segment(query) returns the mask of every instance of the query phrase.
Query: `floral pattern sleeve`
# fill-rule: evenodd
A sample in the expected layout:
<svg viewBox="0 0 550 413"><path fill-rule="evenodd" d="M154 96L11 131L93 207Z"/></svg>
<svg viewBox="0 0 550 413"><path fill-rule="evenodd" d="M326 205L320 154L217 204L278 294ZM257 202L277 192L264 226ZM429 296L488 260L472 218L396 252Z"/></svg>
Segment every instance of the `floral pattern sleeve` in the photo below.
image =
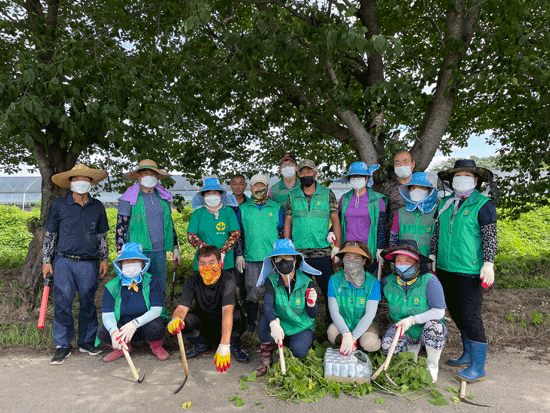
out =
<svg viewBox="0 0 550 413"><path fill-rule="evenodd" d="M189 232L188 231L187 238L188 242L193 246L193 248L197 249L197 250L206 245L208 245L202 241L197 234Z"/></svg>
<svg viewBox="0 0 550 413"><path fill-rule="evenodd" d="M43 264L50 264L53 256L57 238L57 232L53 233L45 230L43 245L42 250L42 256Z"/></svg>
<svg viewBox="0 0 550 413"><path fill-rule="evenodd" d="M240 236L240 230L234 230L229 233L229 237L228 238L221 249L221 253L225 254L231 250L234 247L238 240Z"/></svg>
<svg viewBox="0 0 550 413"><path fill-rule="evenodd" d="M119 214L118 213L117 218L115 237L116 248L117 252L120 252L127 239L127 235L129 224L130 216L127 216Z"/></svg>

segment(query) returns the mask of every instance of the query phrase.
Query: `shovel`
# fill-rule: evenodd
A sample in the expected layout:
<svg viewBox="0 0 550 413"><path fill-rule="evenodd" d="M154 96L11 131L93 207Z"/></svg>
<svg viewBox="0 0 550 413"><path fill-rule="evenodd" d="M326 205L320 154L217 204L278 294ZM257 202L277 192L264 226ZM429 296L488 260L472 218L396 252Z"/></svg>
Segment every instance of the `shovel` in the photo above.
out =
<svg viewBox="0 0 550 413"><path fill-rule="evenodd" d="M181 331L178 331L177 334L179 347L181 355L182 363L185 375L186 375L184 381L174 393L175 394L177 394L185 385L188 378L189 371L186 357L184 345L182 336Z"/></svg>
<svg viewBox="0 0 550 413"><path fill-rule="evenodd" d="M375 382L376 379L380 374L383 370L386 380L394 387L399 387L387 374L387 369L392 358L398 340L401 334L402 327L398 326L395 334L390 348L386 359L373 375L371 377L371 382ZM383 389L386 390L388 389Z"/></svg>
<svg viewBox="0 0 550 413"><path fill-rule="evenodd" d="M141 378L140 378L137 370L134 365L132 360L127 350L123 348L123 352L126 359L132 371L133 375L135 379L138 383L142 383L144 379L145 373L145 371L143 374Z"/></svg>

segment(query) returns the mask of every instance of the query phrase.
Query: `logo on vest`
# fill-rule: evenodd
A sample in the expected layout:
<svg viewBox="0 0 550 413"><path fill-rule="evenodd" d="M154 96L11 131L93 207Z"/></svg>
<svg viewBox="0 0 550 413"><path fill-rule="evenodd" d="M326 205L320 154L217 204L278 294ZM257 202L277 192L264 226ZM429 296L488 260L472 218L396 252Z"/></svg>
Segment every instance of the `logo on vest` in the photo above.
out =
<svg viewBox="0 0 550 413"><path fill-rule="evenodd" d="M359 304L364 304L365 301L362 297L359 302L361 303Z"/></svg>
<svg viewBox="0 0 550 413"><path fill-rule="evenodd" d="M419 305L419 300L420 302L419 298L415 298L414 301L414 305L417 306Z"/></svg>
<svg viewBox="0 0 550 413"><path fill-rule="evenodd" d="M319 200L317 203L317 206L320 206L321 204L321 203Z"/></svg>
<svg viewBox="0 0 550 413"><path fill-rule="evenodd" d="M270 212L269 215L271 218L273 215L273 213Z"/></svg>
<svg viewBox="0 0 550 413"><path fill-rule="evenodd" d="M426 227L426 232L429 233L430 233L431 229L431 227Z"/></svg>
<svg viewBox="0 0 550 413"><path fill-rule="evenodd" d="M465 210L464 216L468 216L470 212L470 210Z"/></svg>
<svg viewBox="0 0 550 413"><path fill-rule="evenodd" d="M300 299L296 299L296 305L300 305L301 304L301 300Z"/></svg>
<svg viewBox="0 0 550 413"><path fill-rule="evenodd" d="M216 224L216 229L219 231L224 231L226 227L226 224L224 222L220 222Z"/></svg>

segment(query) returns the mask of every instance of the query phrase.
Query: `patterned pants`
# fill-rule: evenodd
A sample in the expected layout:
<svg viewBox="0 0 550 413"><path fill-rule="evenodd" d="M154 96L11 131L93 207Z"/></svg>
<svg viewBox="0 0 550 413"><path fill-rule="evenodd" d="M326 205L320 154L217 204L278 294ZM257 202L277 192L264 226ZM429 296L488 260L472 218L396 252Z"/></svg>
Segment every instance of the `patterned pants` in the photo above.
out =
<svg viewBox="0 0 550 413"><path fill-rule="evenodd" d="M448 331L446 325L439 320L430 320L424 324L419 339L414 339L405 332L397 342L394 355L400 352L407 351L413 346L420 343L422 345L430 347L436 350L442 350L445 344ZM381 348L384 353L388 354L394 335L395 337L396 329L395 325L391 325L386 332L382 340Z"/></svg>

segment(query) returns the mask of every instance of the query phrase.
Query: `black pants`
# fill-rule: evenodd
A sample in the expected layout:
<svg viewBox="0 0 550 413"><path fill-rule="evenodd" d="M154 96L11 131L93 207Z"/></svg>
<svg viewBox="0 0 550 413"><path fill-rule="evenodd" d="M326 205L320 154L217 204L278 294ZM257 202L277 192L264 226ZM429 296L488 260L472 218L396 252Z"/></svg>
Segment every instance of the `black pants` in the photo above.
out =
<svg viewBox="0 0 550 413"><path fill-rule="evenodd" d="M316 269L322 272L322 274L318 276L315 276L316 281L322 292L324 298L325 314L326 315L325 319L327 327L332 322L328 308L328 286L330 278L334 273L332 262L330 256L324 256L326 257L306 258L305 260L307 264Z"/></svg>
<svg viewBox="0 0 550 413"><path fill-rule="evenodd" d="M162 340L164 338L166 325L163 320L159 317L137 329L132 338L131 342L137 342L141 341L154 342ZM110 346L112 345L111 337L104 325L101 325L97 334L101 342ZM117 326L118 328L122 327L125 323L118 322Z"/></svg>
<svg viewBox="0 0 550 413"><path fill-rule="evenodd" d="M443 287L447 307L451 317L459 329L465 331L468 338L474 341L485 343L486 337L483 322L481 315L483 296L480 278L463 276L437 268L437 276Z"/></svg>
<svg viewBox="0 0 550 413"><path fill-rule="evenodd" d="M193 344L204 341L211 346L219 344L221 338L222 318L222 314L210 314L202 312L188 312L184 320L185 326L181 333L188 335L186 339ZM240 308L234 308L233 319L232 338L240 336L246 330L246 321L242 315ZM198 340L193 336L196 331L201 332Z"/></svg>

